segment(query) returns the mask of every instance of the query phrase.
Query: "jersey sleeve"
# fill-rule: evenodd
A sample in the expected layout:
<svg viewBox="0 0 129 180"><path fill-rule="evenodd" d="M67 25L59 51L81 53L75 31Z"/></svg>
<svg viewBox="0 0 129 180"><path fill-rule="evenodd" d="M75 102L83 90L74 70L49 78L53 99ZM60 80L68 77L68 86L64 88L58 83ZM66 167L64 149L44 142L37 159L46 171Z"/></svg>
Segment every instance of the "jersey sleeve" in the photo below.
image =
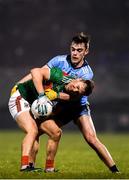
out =
<svg viewBox="0 0 129 180"><path fill-rule="evenodd" d="M93 74L94 75L92 70L90 66L88 65L86 69L83 69L83 74L81 78L85 79L86 80L91 80L93 78Z"/></svg>
<svg viewBox="0 0 129 180"><path fill-rule="evenodd" d="M58 67L59 67L59 56L55 56L54 58L50 59L50 60L47 64L49 68Z"/></svg>
<svg viewBox="0 0 129 180"><path fill-rule="evenodd" d="M56 67L54 67L50 69L50 81L58 83L62 81L63 77L63 73L61 69Z"/></svg>

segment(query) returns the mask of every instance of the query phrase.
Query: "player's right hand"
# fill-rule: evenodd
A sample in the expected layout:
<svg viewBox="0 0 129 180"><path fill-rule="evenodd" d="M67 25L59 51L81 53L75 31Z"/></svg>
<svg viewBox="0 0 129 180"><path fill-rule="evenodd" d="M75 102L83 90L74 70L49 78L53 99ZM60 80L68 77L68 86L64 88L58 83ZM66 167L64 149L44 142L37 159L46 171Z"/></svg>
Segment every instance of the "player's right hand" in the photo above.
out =
<svg viewBox="0 0 129 180"><path fill-rule="evenodd" d="M48 101L49 101L48 97L46 95L42 93L43 94L39 94L38 99L38 103L40 104L44 104Z"/></svg>
<svg viewBox="0 0 129 180"><path fill-rule="evenodd" d="M45 95L51 100L55 100L58 96L57 92L53 91L55 90L50 89L46 89L45 91Z"/></svg>
<svg viewBox="0 0 129 180"><path fill-rule="evenodd" d="M47 104L49 101L51 105L52 103L48 97L44 94L40 94L38 97L38 101L37 105L39 114L42 116L44 115L47 108Z"/></svg>

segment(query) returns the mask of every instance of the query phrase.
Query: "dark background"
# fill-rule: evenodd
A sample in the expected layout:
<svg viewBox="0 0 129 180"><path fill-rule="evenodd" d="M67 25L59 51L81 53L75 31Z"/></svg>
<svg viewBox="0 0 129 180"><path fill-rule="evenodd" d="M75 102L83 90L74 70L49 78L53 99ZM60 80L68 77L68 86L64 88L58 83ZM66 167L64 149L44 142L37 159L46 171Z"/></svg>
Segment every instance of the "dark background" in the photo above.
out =
<svg viewBox="0 0 129 180"><path fill-rule="evenodd" d="M129 130L129 0L45 0L0 0L0 129L14 128L18 128L8 111L8 101L11 88L14 84L18 80L28 73L31 68L35 67L39 67L43 65L51 58L59 54L64 54L69 53L69 44L72 36L81 31L88 32L91 36L90 52L87 59L94 72L94 80L96 85L93 93L90 97L90 100L92 115L97 131L114 132L120 131L124 132ZM71 122L67 127L68 128L75 129Z"/></svg>

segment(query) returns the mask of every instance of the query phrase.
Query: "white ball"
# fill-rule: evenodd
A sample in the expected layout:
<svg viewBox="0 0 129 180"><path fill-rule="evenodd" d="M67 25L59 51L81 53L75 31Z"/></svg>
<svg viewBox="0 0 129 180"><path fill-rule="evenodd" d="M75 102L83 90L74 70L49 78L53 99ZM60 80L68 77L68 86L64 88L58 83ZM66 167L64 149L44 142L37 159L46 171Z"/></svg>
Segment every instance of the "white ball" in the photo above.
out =
<svg viewBox="0 0 129 180"><path fill-rule="evenodd" d="M31 111L34 116L34 118L41 118L49 116L52 112L53 105L51 101L49 100L48 99L45 103L39 104L38 99L37 99L32 103L31 107Z"/></svg>

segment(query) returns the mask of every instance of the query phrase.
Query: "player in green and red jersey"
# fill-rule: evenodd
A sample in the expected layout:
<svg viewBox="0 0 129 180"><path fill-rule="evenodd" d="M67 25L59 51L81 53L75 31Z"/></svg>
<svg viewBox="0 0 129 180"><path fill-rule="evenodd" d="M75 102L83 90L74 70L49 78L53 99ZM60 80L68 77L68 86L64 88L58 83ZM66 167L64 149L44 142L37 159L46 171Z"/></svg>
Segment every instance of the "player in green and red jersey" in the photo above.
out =
<svg viewBox="0 0 129 180"><path fill-rule="evenodd" d="M30 107L34 100L38 98L39 102L44 102L47 100L66 100L68 101L73 99L75 101L77 96L77 100L81 95L91 93L93 88L93 83L90 81L85 80L78 78L79 79L74 79L74 78L65 74L64 75L62 70L58 68L51 68L50 70L47 68L42 68L42 70L39 68L36 68L32 69L30 74L26 76L17 83L12 90L11 95L9 102L9 109L12 116L16 121L19 126L26 134L24 140L23 138L22 147L21 169L21 171L28 170L35 170L30 168L29 163L30 162L29 156L31 152L35 140L38 134L38 127L36 123L36 121L34 121L34 117L32 117L30 111ZM42 86L37 87L37 80L42 80ZM45 130L42 132L47 133ZM40 78L39 76L40 73Z"/></svg>

